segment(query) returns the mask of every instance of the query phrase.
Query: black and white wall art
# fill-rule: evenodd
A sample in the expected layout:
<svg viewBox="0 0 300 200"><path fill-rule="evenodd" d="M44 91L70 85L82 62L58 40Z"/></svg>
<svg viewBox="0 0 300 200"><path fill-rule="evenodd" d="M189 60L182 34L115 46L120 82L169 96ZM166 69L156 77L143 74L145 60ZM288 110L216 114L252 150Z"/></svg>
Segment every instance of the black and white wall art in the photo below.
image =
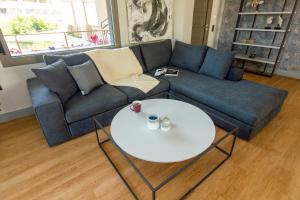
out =
<svg viewBox="0 0 300 200"><path fill-rule="evenodd" d="M127 8L129 35L129 43L136 43L156 40L167 39L172 38L173 30L173 0L127 0Z"/></svg>

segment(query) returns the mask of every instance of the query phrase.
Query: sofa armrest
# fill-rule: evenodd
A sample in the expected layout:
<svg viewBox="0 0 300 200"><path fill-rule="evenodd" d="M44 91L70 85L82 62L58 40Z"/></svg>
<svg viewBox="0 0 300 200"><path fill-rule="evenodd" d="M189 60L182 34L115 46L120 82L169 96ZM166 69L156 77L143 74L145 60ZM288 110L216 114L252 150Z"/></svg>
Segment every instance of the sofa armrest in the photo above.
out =
<svg viewBox="0 0 300 200"><path fill-rule="evenodd" d="M52 92L45 86L36 78L32 78L27 80L27 84L30 95L32 99L32 104L36 117L39 122L42 129L47 142L49 146L52 146L63 142L68 140L72 138L65 118L63 106L59 98L56 94Z"/></svg>

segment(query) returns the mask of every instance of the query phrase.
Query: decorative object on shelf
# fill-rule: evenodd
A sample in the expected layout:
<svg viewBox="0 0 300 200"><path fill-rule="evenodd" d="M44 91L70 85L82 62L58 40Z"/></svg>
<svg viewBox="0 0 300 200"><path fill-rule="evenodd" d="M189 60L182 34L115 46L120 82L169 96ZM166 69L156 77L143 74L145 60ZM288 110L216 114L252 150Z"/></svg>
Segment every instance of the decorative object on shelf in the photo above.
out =
<svg viewBox="0 0 300 200"><path fill-rule="evenodd" d="M240 7L238 13L238 17L236 21L235 31L232 44L231 50L236 53L235 59L243 61L241 62L236 61L236 66L243 68L247 71L262 75L271 77L274 73L281 55L284 44L289 33L293 18L297 10L300 0L292 0L285 3L278 4L272 1L264 1L264 9L259 10L259 0L254 1L244 0L240 0ZM247 41L246 43L239 31L250 31L250 38L253 37L253 32L265 32L265 34L261 34L255 37L259 40L254 43ZM254 58L249 58L250 54L254 51L256 52L256 48L263 49L265 53L260 56L258 55ZM248 5L256 7L253 11L249 11ZM250 15L254 17L241 18L246 15ZM256 27L261 26L267 26L262 29ZM263 45L258 41L266 41ZM261 21L263 24L266 19L266 25L262 25ZM246 46L248 48L239 48L242 46ZM249 27L249 23L253 25ZM244 61L251 61L251 63ZM242 27L246 27L248 28L240 28ZM268 16L265 18L261 17ZM270 10L272 8L275 10ZM268 44L267 41L270 41Z"/></svg>
<svg viewBox="0 0 300 200"><path fill-rule="evenodd" d="M141 42L157 40L168 39L172 38L173 28L173 13L172 15L173 9L173 0L127 0L127 14L128 18L129 40L130 43L137 43Z"/></svg>
<svg viewBox="0 0 300 200"><path fill-rule="evenodd" d="M255 44L256 42L257 41L253 38L247 39L243 38L239 41L242 43L251 44Z"/></svg>
<svg viewBox="0 0 300 200"><path fill-rule="evenodd" d="M284 19L280 16L278 16L278 23L276 27L274 27L274 29L279 30L282 28L283 20Z"/></svg>
<svg viewBox="0 0 300 200"><path fill-rule="evenodd" d="M249 58L256 58L256 54L255 53L251 53L249 56Z"/></svg>
<svg viewBox="0 0 300 200"><path fill-rule="evenodd" d="M250 44L255 44L256 42L257 41L253 38L249 38L251 39L247 40L247 43Z"/></svg>
<svg viewBox="0 0 300 200"><path fill-rule="evenodd" d="M247 43L247 39L243 38L239 41L242 43Z"/></svg>
<svg viewBox="0 0 300 200"><path fill-rule="evenodd" d="M271 26L270 26L273 22L273 18L275 17L271 16L269 17L268 17L266 21L267 25L265 28L266 29L271 29Z"/></svg>
<svg viewBox="0 0 300 200"><path fill-rule="evenodd" d="M247 2L247 6L251 6L252 8L256 8L260 5L264 4L264 1L262 0L249 0L251 1Z"/></svg>

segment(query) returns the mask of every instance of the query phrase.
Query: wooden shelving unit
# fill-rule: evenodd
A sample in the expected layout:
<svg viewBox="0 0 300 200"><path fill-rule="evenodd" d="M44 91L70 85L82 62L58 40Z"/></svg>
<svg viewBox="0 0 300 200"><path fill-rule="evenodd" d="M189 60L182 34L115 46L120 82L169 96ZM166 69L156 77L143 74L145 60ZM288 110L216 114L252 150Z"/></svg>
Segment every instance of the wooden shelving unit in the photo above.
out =
<svg viewBox="0 0 300 200"><path fill-rule="evenodd" d="M273 76L275 70L278 63L279 57L290 29L291 22L296 11L298 0L295 0L292 10L286 10L287 4L287 0L284 0L283 5L280 11L259 11L259 5L255 11L249 12L244 11L247 0L242 0L241 2L236 25L235 30L234 38L232 44L232 51L236 52L235 60L242 62L242 66L247 71L267 76ZM289 16L286 18L288 21L286 26L281 29L266 29L263 27L258 27L256 23L257 18L261 16L265 16L267 15L277 15L282 17L285 16ZM251 39L254 32L266 32L266 40L272 38L272 42L268 44L254 43L245 43L238 41L238 37L241 32L249 32L249 37L245 39ZM267 55L257 55L253 58L249 57L251 53L249 51L250 46L253 50L253 48L262 48L267 49L268 52ZM251 15L253 20L253 21L246 24L252 24L251 27L242 27L241 22L241 17ZM260 63L260 69L255 71L250 69L246 66L246 62L247 64L256 63ZM278 37L278 34L283 34L283 37ZM276 55L275 58L271 58L271 55ZM278 38L282 39L278 43ZM238 50L235 49L239 46ZM272 70L266 70L270 68Z"/></svg>

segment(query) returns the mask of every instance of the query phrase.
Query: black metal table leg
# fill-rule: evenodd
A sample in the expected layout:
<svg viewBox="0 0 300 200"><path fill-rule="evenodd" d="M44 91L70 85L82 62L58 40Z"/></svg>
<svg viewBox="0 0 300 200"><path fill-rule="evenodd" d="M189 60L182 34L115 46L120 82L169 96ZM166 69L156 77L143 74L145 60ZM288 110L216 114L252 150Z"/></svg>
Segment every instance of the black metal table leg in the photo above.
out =
<svg viewBox="0 0 300 200"><path fill-rule="evenodd" d="M135 200L139 199L124 177L118 169L104 148L103 145L108 142L112 142L117 149L129 163L133 168L137 174L141 177L142 181L146 184L149 189L151 190L152 200L156 200L156 192L159 190L172 180L176 178L180 174L183 172L190 166L200 159L204 155L212 149L215 148L217 149L227 157L224 159L207 174L202 178L188 191L179 199L183 199L185 198L200 185L210 176L222 165L229 159L232 154L235 144L238 130L237 127L214 143L207 149L196 157L192 159L186 164L174 172L162 181L154 188L149 181L142 173L137 167L130 159L127 155L114 141L109 133L107 133L103 126L98 122L96 118L94 118L94 123L97 140L99 147L114 169L126 186L134 198ZM220 143L230 135L234 136L231 146L230 152L228 152L217 145ZM99 135L98 131L98 127L101 129L108 138L107 140L101 141Z"/></svg>

